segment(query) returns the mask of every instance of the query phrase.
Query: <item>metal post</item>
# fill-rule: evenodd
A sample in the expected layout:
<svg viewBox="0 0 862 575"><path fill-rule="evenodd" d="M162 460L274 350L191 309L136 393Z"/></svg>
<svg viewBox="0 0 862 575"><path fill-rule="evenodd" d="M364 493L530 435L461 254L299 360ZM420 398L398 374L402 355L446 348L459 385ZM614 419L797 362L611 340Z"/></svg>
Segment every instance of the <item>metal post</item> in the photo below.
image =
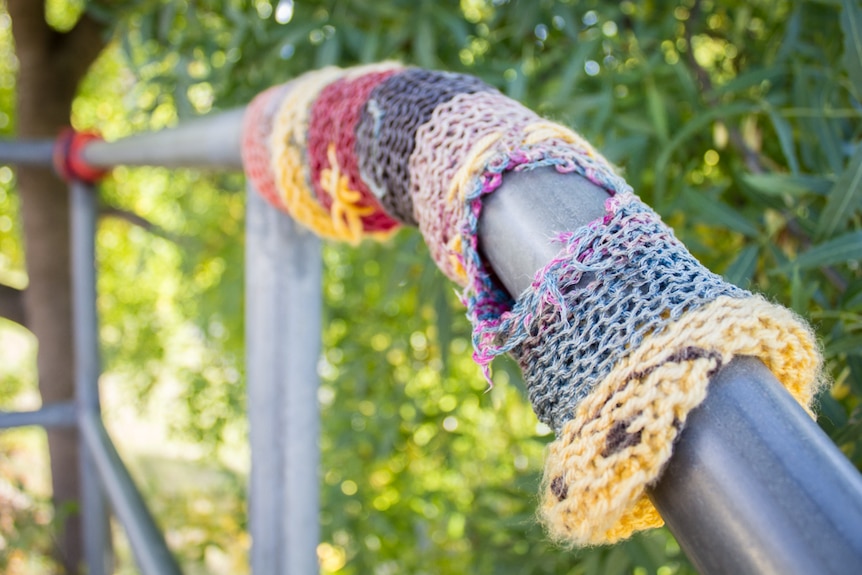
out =
<svg viewBox="0 0 862 575"><path fill-rule="evenodd" d="M98 382L100 367L96 302L95 239L97 213L95 190L93 186L74 180L70 185L71 201L71 231L75 372L75 385L79 430L82 422L90 414L99 415L100 409ZM83 441L79 456L80 463L82 499L81 503L82 525L84 532L85 555L89 568L89 575L105 575L111 571L110 531L107 510L96 469Z"/></svg>
<svg viewBox="0 0 862 575"><path fill-rule="evenodd" d="M706 401L691 414L665 472L651 491L652 499L688 556L703 573L845 574L858 571L862 561L862 479L814 422L801 410L759 361L739 358L714 377ZM551 241L556 232L571 231L603 214L604 192L580 176L557 174L552 168L507 175L501 188L487 198L479 225L483 252L510 293L523 292L536 272L558 251Z"/></svg>
<svg viewBox="0 0 862 575"><path fill-rule="evenodd" d="M227 169L242 169L240 148L244 107L184 122L177 127L155 132L138 134L113 142L91 142L83 150L83 158L92 165L107 168L119 165L157 165L163 167L205 167Z"/></svg>
<svg viewBox="0 0 862 575"><path fill-rule="evenodd" d="M269 206L249 184L247 193L246 230L246 337L250 435L252 462L249 492L250 529L252 537L251 565L254 574L289 573L293 575L310 575L319 572L316 552L319 536L319 449L318 445L319 423L317 366L321 342L321 284L322 266L319 239L293 222L290 217Z"/></svg>
<svg viewBox="0 0 862 575"><path fill-rule="evenodd" d="M89 568L88 575L103 575L113 572L108 518L103 489L108 493L115 512L123 525L141 571L146 575L172 575L180 572L145 504L109 438L101 420L98 381L100 368L96 298L95 243L96 219L96 195L93 186L74 181L71 186L73 280L76 390L79 429L82 439L81 459L83 500L82 509L85 538L85 553Z"/></svg>
<svg viewBox="0 0 862 575"><path fill-rule="evenodd" d="M110 501L113 511L124 528L138 567L143 575L181 575L180 568L167 546L163 535L149 511L145 502L109 437L99 414L92 412L84 415L80 422L82 437Z"/></svg>

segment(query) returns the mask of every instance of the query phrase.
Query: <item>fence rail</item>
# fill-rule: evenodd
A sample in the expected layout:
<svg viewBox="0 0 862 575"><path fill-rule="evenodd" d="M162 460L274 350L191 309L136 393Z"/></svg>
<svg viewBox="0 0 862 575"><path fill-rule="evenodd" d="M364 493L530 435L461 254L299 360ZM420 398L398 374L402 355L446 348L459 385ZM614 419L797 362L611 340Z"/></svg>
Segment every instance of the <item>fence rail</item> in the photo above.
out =
<svg viewBox="0 0 862 575"><path fill-rule="evenodd" d="M707 401L693 412L665 473L649 494L691 561L704 573L849 573L862 566L862 480L855 469L756 359L738 358L713 377ZM318 477L316 363L319 352L321 259L319 240L267 205L250 187L247 208L247 360L252 471L250 481L250 528L254 542L251 561L255 573L311 573L316 571ZM74 182L72 192L76 343L78 352L77 424L84 437L84 507L90 575L104 574L109 551L104 493L126 530L140 568L146 574L180 572L100 419L97 382L99 370L94 273L95 204L91 187ZM485 254L509 292L518 293L557 251L548 239L551 233L574 229L600 216L606 194L584 179L547 170L511 174L486 203L479 232ZM243 110L237 109L156 133L133 136L114 143L90 143L83 158L102 168L120 164L236 169L241 167L240 148ZM55 405L27 414L0 413L0 427L29 424L64 425L72 424L71 405ZM0 162L50 164L50 142L0 143Z"/></svg>
<svg viewBox="0 0 862 575"><path fill-rule="evenodd" d="M76 407L71 401L64 403L48 404L37 410L17 412L0 412L0 429L37 425L45 427L70 427L76 424Z"/></svg>

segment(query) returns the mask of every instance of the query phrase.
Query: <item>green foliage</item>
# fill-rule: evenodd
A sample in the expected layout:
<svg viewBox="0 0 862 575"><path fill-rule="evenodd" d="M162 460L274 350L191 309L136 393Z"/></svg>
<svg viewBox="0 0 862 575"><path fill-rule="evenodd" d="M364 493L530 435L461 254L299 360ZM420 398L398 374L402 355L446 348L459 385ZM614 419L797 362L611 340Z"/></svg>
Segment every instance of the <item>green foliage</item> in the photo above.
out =
<svg viewBox="0 0 862 575"><path fill-rule="evenodd" d="M275 0L104 0L89 2L88 11L112 25L115 42L94 69L74 107L76 127L96 126L111 138L173 124L178 119L247 103L260 90L312 68L391 59L478 75L551 118L576 127L618 165L637 192L658 209L699 259L734 283L764 293L811 320L821 336L833 386L820 397L820 423L856 465L862 467L862 216L862 149L859 145L862 84L862 10L854 0L814 1L791 0L642 2L461 0L457 2L296 0L290 23L275 21ZM693 571L665 531L649 533L615 547L572 552L551 548L534 522L535 495L547 430L537 429L515 367L504 360L495 365L495 387L488 391L469 357L469 328L451 286L433 268L418 233L405 230L389 245L327 246L321 399L323 414L323 569L346 573L546 573L687 573ZM134 388L144 407L158 385L180 386L170 417L177 429L218 451L224 437L244 433L242 300L242 183L239 177L148 169L118 169L102 189L104 204L143 215L154 226L148 231L117 218L105 218L99 235L100 297L106 365ZM14 229L4 231L2 215L18 208L0 168L0 275L20 269L21 256ZM0 112L11 117L8 86L1 84ZM186 515L169 505L162 512L180 525Z"/></svg>
<svg viewBox="0 0 862 575"><path fill-rule="evenodd" d="M33 573L46 573L56 570L57 566L51 558L52 537L59 522L53 520L65 510L52 510L49 499L45 494L44 486L39 484L43 479L32 471L40 450L45 450L44 433L39 437L17 430L4 432L0 437L0 572L9 575L29 575Z"/></svg>

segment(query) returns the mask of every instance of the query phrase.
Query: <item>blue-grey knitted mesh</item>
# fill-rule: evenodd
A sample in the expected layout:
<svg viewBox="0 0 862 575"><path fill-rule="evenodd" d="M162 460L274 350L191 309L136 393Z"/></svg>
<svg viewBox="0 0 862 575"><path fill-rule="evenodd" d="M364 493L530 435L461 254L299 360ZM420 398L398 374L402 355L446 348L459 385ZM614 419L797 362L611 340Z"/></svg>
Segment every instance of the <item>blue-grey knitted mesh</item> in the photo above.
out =
<svg viewBox="0 0 862 575"><path fill-rule="evenodd" d="M721 296L742 297L749 295L746 291L727 283L701 265L676 238L655 212L632 194L624 193L607 200L611 210L602 222L595 222L561 238L565 246L561 255L542 271L540 287L522 294L512 312L509 335L499 344L510 349L523 370L530 399L538 418L559 433L565 423L573 418L577 404L609 374L615 364L635 350L646 336L658 334L688 311L699 307Z"/></svg>

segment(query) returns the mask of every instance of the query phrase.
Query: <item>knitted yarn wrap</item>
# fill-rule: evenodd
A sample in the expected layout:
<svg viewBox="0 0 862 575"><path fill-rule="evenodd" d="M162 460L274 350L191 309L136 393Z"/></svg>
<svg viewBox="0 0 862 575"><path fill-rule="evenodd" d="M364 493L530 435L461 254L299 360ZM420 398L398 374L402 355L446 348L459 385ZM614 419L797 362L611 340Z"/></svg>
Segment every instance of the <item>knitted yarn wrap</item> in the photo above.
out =
<svg viewBox="0 0 862 575"><path fill-rule="evenodd" d="M275 114L285 93L291 89L290 83L272 87L255 97L246 109L243 120L243 139L241 148L242 158L246 176L254 185L255 189L271 204L280 210L287 211L287 207L284 203L277 187L271 167L272 156L270 141Z"/></svg>
<svg viewBox="0 0 862 575"><path fill-rule="evenodd" d="M380 199L386 209L403 223L415 225L412 199L409 193L408 163L415 146L415 131L430 118L435 108L459 94L496 90L475 77L447 72L435 72L419 69L410 69L388 78L374 89L363 109L357 131L357 144L356 151L361 171L370 188Z"/></svg>
<svg viewBox="0 0 862 575"><path fill-rule="evenodd" d="M353 204L360 215L363 230L388 232L400 224L383 211L378 201L361 178L355 153L356 128L361 110L373 88L397 72L399 68L392 68L337 80L323 89L312 106L308 130L308 157L311 182L317 198L324 209L333 210L333 203L338 203L337 182L333 185L333 176L340 168L346 178L346 189L355 196ZM335 157L335 162L331 162L331 156Z"/></svg>
<svg viewBox="0 0 862 575"><path fill-rule="evenodd" d="M638 348L646 335L658 336L687 312L723 296L741 298L751 294L724 281L697 262L661 221L657 214L629 192L609 197L606 203L607 214L604 219L560 236L564 246L560 254L540 271L532 289L521 296L513 310L503 315L502 321L481 335L479 342L489 355L511 352L523 369L531 402L540 420L559 433L565 423L574 417L575 409L627 354Z"/></svg>
<svg viewBox="0 0 862 575"><path fill-rule="evenodd" d="M490 364L496 356L509 352L520 364L533 410L557 434L548 451L542 485L540 516L554 538L576 545L611 543L663 522L644 493L647 486L658 479L689 413L706 398L710 378L736 355L757 356L807 410L819 384L821 359L809 326L791 312L724 281L697 262L652 209L645 205L599 153L576 132L548 121L479 80L469 76L382 64L345 70L329 68L306 74L255 99L247 113L243 136L243 156L249 177L268 200L323 237L356 243L365 237L386 238L402 223L419 225L437 267L463 287L462 298L473 327L474 358L490 382ZM585 178L608 192L604 217L576 230L545 230L556 235L560 250L522 294L509 294L500 286L479 250L478 228L485 198L499 189L508 173L544 167Z"/></svg>
<svg viewBox="0 0 862 575"><path fill-rule="evenodd" d="M443 272L452 280L460 283L464 281L463 271L457 263L458 249L453 243L460 233L458 223L462 221L464 202L451 200L452 185L458 172L465 169L469 159L468 154L489 137L498 139L509 133L520 133L523 128L540 120L536 114L519 103L497 92L478 92L457 95L450 100L437 106L428 120L416 131L415 148L409 160L410 182L410 193L419 227L434 260Z"/></svg>

